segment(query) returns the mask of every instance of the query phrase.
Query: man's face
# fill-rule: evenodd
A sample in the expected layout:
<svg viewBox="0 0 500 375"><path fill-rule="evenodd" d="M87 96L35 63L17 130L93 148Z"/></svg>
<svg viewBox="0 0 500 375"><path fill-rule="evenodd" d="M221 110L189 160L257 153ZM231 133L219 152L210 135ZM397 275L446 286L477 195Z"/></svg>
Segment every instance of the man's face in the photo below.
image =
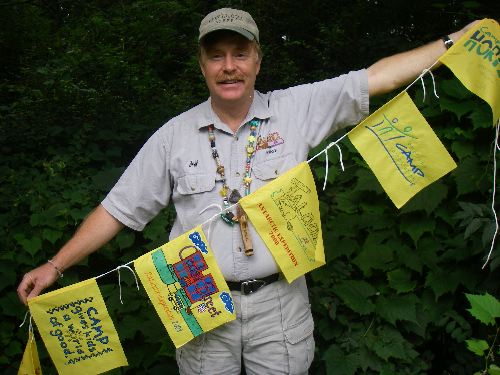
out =
<svg viewBox="0 0 500 375"><path fill-rule="evenodd" d="M200 59L200 66L213 101L215 101L219 104L232 104L240 102L243 104L252 99L255 82L260 69L260 59L253 43L238 33L228 32L221 35L202 49Z"/></svg>

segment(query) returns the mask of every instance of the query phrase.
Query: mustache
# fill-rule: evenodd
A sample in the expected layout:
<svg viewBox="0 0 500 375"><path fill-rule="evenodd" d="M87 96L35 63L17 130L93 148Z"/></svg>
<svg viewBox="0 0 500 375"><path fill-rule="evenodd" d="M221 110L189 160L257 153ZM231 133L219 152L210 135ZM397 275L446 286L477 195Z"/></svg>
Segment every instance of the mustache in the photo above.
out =
<svg viewBox="0 0 500 375"><path fill-rule="evenodd" d="M225 81L240 81L244 80L244 77L240 76L242 75L235 74L231 75L223 74L216 78L218 82Z"/></svg>

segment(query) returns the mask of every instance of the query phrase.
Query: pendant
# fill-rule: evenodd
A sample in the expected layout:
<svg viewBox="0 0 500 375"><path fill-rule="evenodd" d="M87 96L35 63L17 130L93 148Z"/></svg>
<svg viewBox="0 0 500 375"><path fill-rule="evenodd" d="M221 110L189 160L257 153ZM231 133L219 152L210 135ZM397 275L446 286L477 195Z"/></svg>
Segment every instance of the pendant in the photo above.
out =
<svg viewBox="0 0 500 375"><path fill-rule="evenodd" d="M253 246L248 225L248 218L246 214L239 204L237 207L238 222L239 221L242 238L245 251L245 255L250 256L254 255L253 254Z"/></svg>
<svg viewBox="0 0 500 375"><path fill-rule="evenodd" d="M233 189L235 190L232 190L230 195L228 199L230 203L234 204L238 203L241 198L241 195L237 189Z"/></svg>
<svg viewBox="0 0 500 375"><path fill-rule="evenodd" d="M239 221L237 217L236 218L233 212L229 211L220 214L220 216L224 222L232 226Z"/></svg>

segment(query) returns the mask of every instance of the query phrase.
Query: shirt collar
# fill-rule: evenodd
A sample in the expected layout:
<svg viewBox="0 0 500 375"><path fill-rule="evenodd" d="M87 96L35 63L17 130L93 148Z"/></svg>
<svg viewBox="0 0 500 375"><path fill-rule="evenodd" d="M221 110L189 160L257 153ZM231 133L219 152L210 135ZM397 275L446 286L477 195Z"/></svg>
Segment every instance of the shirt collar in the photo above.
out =
<svg viewBox="0 0 500 375"><path fill-rule="evenodd" d="M245 123L255 118L262 120L269 119L272 115L272 114L267 102L264 97L260 92L254 90L254 94L252 103L248 113L243 123ZM201 111L197 125L199 129L212 125L221 130L229 131L228 127L220 121L218 117L214 112L211 106L211 98L208 98L208 100L201 104Z"/></svg>

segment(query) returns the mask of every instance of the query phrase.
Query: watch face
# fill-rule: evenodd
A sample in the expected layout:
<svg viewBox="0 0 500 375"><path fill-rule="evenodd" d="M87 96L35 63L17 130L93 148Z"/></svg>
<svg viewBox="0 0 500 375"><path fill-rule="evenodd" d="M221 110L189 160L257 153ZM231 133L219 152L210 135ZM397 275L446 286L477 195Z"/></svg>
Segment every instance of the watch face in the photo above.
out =
<svg viewBox="0 0 500 375"><path fill-rule="evenodd" d="M446 48L449 49L453 44L453 42L449 36L446 36L442 38L442 39L444 43Z"/></svg>

